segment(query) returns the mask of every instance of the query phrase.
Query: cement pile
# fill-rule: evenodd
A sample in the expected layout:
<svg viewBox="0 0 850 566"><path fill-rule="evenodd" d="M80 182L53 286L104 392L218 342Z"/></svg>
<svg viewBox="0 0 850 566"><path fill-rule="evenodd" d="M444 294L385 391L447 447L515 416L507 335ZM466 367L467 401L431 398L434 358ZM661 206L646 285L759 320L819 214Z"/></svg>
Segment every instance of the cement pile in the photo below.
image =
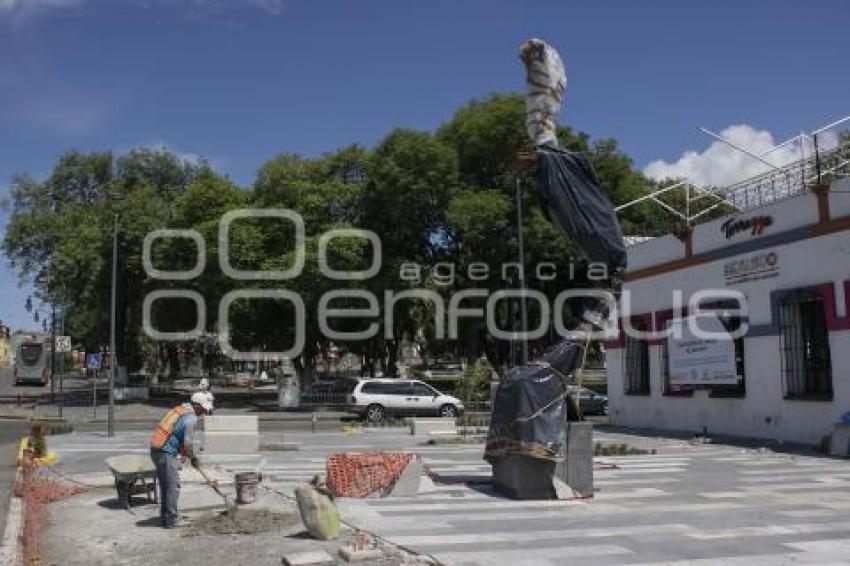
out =
<svg viewBox="0 0 850 566"><path fill-rule="evenodd" d="M268 533L277 533L291 531L293 527L300 526L301 520L297 514L289 512L282 513L259 509L258 510L242 509L236 514L230 514L225 512L205 515L193 521L186 531L186 536L223 535L231 534L244 535L250 535Z"/></svg>

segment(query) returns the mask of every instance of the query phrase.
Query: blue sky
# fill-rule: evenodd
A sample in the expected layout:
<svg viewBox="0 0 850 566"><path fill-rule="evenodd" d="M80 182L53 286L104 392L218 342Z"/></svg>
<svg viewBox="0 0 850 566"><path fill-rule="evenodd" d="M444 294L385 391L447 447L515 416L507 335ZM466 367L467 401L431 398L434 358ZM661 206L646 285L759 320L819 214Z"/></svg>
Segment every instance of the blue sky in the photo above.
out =
<svg viewBox="0 0 850 566"><path fill-rule="evenodd" d="M521 91L524 75L516 54L519 43L531 36L543 37L560 51L567 67L568 83L561 120L598 137L615 137L640 168L659 158L674 165L686 150L705 151L711 141L695 129L699 124L715 130L744 125L734 132L780 140L850 113L850 75L844 71L850 4L843 0L791 1L718 0L711 2L599 0L593 2L477 0L382 1L306 0L0 0L0 195L16 171L43 177L64 149L124 151L138 145L164 145L188 156L202 155L241 184L249 184L260 163L283 150L315 155L355 141L371 145L396 125L433 130L467 99L494 91ZM23 306L26 293L6 265L0 267L0 318L17 326L32 326Z"/></svg>

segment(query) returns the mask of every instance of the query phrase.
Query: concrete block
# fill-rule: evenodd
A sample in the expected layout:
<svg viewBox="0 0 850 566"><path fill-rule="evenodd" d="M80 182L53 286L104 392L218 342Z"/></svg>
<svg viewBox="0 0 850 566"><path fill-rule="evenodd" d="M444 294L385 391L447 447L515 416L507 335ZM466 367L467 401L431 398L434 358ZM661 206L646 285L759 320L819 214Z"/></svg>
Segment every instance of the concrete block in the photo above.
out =
<svg viewBox="0 0 850 566"><path fill-rule="evenodd" d="M450 418L417 418L412 420L411 433L417 437L429 437L435 434L442 434L457 435L456 419Z"/></svg>
<svg viewBox="0 0 850 566"><path fill-rule="evenodd" d="M593 495L593 458L594 452L592 423L584 421L580 422L568 422L567 427L567 450L565 466L566 472L565 483L571 487L578 495L588 497Z"/></svg>
<svg viewBox="0 0 850 566"><path fill-rule="evenodd" d="M433 493L437 491L437 488L434 482L430 477L426 475L421 475L418 493L422 494Z"/></svg>
<svg viewBox="0 0 850 566"><path fill-rule="evenodd" d="M321 551L310 551L287 554L283 557L282 562L284 566L307 566L333 564L337 562L327 551L319 550Z"/></svg>
<svg viewBox="0 0 850 566"><path fill-rule="evenodd" d="M834 456L845 457L850 456L850 424L842 423L835 423L833 431L830 440L830 455Z"/></svg>
<svg viewBox="0 0 850 566"><path fill-rule="evenodd" d="M257 415L206 415L200 419L202 429L206 432L252 432L257 433L259 430Z"/></svg>
<svg viewBox="0 0 850 566"><path fill-rule="evenodd" d="M143 400L149 400L149 389L146 387L116 387L114 390L114 397L116 401Z"/></svg>
<svg viewBox="0 0 850 566"><path fill-rule="evenodd" d="M338 552L340 557L347 563L374 562L383 558L383 552L379 549L369 549L355 550L348 547L341 547Z"/></svg>
<svg viewBox="0 0 850 566"><path fill-rule="evenodd" d="M459 436L457 432L445 431L430 431L428 435L429 440L437 438L455 437Z"/></svg>
<svg viewBox="0 0 850 566"><path fill-rule="evenodd" d="M417 495L419 491L423 469L423 463L420 456L415 455L404 469L388 494L389 497L411 497Z"/></svg>
<svg viewBox="0 0 850 566"><path fill-rule="evenodd" d="M204 452L211 454L246 454L259 452L259 435L255 432L213 432L205 431L203 437L203 444Z"/></svg>
<svg viewBox="0 0 850 566"><path fill-rule="evenodd" d="M299 442L272 442L260 445L260 450L265 451L280 451L284 452L297 451L300 449L301 443Z"/></svg>

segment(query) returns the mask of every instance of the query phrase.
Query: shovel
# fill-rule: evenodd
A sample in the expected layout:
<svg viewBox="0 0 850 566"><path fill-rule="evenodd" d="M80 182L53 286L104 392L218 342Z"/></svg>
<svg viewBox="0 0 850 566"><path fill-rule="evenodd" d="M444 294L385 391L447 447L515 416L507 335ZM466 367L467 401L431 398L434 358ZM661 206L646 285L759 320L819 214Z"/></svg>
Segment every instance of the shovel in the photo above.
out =
<svg viewBox="0 0 850 566"><path fill-rule="evenodd" d="M210 486L214 491L224 499L225 505L225 515L234 516L238 510L238 507L236 503L230 500L229 496L223 493L219 488L216 483L212 481L202 468L199 465L196 469L206 481L206 484Z"/></svg>

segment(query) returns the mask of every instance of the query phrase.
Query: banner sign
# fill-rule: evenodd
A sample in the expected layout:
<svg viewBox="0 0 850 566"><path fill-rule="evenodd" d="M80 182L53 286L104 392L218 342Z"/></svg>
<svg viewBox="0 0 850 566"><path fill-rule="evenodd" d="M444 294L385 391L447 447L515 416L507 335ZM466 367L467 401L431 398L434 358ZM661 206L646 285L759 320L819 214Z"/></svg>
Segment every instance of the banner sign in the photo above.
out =
<svg viewBox="0 0 850 566"><path fill-rule="evenodd" d="M713 314L704 314L670 321L670 334L667 340L668 347L669 381L671 385L736 385L738 379L736 366L734 342L717 316ZM715 337L709 339L695 336L691 328L692 320L700 331L712 333ZM723 334L730 337L725 339L718 336Z"/></svg>

